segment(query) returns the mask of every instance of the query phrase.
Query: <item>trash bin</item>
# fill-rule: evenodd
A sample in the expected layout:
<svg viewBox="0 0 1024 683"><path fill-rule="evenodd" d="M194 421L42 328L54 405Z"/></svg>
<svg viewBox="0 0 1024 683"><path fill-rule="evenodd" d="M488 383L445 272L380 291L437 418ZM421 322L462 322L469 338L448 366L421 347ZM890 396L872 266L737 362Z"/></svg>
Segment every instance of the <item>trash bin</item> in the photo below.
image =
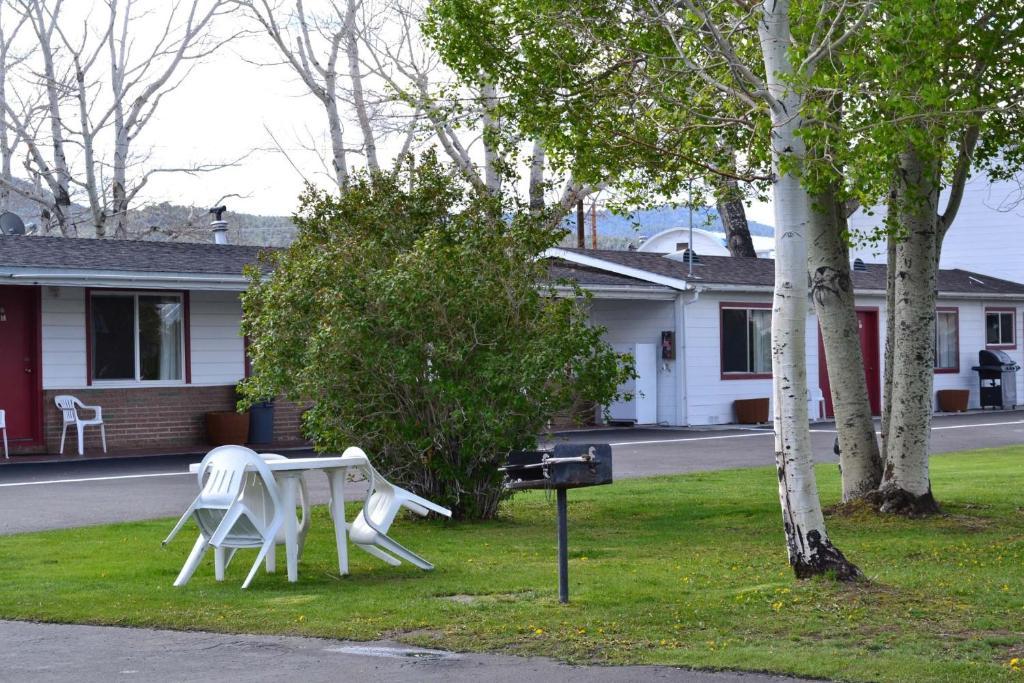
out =
<svg viewBox="0 0 1024 683"><path fill-rule="evenodd" d="M249 428L248 443L255 444L270 444L273 440L274 405L273 401L263 401L252 405L250 409L250 421Z"/></svg>

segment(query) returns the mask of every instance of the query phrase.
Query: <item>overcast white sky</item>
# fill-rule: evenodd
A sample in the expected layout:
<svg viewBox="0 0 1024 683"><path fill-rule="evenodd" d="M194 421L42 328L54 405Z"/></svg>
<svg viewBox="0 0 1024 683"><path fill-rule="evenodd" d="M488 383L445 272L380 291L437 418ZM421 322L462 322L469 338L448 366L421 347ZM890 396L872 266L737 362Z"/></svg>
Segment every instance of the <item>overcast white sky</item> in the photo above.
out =
<svg viewBox="0 0 1024 683"><path fill-rule="evenodd" d="M300 140L308 140L310 135L323 141L324 117L321 108L286 67L258 67L243 60L232 51L225 50L198 67L183 87L164 103L140 144L153 144L155 162L168 167L215 159L228 160L252 153L237 166L194 178L179 174L159 177L151 182L147 196L153 200L167 199L176 203L204 205L227 193L250 195L244 199L231 198L227 203L234 212L289 215L294 209L304 181L281 154L271 151L272 142L266 131L268 127L298 162L304 159L312 175L319 167L319 161L302 150ZM756 204L747 211L749 219L775 225L770 204ZM245 53L253 53L258 48L250 42Z"/></svg>
<svg viewBox="0 0 1024 683"><path fill-rule="evenodd" d="M149 166L178 167L204 162L233 160L246 156L237 166L193 177L183 174L154 175L145 191L143 200L205 206L228 194L245 195L226 202L232 212L284 215L293 213L304 179L274 147L268 128L288 151L296 165L311 178L324 182L321 161L303 148L313 140L326 149L324 110L287 66L258 66L252 62L269 63L276 61L276 51L263 35L252 35L231 44L198 64L182 86L163 100L154 118L134 143L136 152L152 149ZM748 210L750 219L774 225L770 205L758 205ZM137 46L156 39L155 26L145 26L143 21L135 36ZM103 13L103 3L78 0L70 11L85 13L91 4L96 15ZM234 26L220 26L216 33L237 30L237 19ZM388 144L384 144L382 156L388 156Z"/></svg>

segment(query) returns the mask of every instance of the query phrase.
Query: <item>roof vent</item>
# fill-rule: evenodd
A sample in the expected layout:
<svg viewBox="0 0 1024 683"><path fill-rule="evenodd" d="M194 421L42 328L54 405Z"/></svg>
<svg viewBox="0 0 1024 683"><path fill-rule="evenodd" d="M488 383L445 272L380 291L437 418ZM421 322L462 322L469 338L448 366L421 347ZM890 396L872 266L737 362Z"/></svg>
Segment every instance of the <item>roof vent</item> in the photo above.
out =
<svg viewBox="0 0 1024 683"><path fill-rule="evenodd" d="M222 215L226 210L226 206L222 205L223 206L213 207L208 212L216 217L211 222L211 230L213 234L213 239L215 244L224 245L228 244L227 222L222 219Z"/></svg>
<svg viewBox="0 0 1024 683"><path fill-rule="evenodd" d="M859 258L856 258L853 263L853 272L867 272L867 267L863 260Z"/></svg>
<svg viewBox="0 0 1024 683"><path fill-rule="evenodd" d="M694 251L690 249L684 249L682 256L682 261L685 263L700 264L700 258L698 254Z"/></svg>

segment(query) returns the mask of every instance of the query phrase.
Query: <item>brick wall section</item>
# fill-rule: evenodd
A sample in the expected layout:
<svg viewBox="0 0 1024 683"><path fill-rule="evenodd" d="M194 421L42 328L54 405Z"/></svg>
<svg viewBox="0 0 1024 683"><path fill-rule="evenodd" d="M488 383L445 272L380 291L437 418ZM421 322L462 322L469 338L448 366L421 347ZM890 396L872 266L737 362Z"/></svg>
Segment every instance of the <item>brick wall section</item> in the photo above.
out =
<svg viewBox="0 0 1024 683"><path fill-rule="evenodd" d="M69 393L88 405L102 406L109 450L171 449L202 446L206 444L205 412L233 410L235 403L234 385L223 386L86 389L44 391L44 430L47 451L55 453L59 450L62 420L61 413L54 404L54 396ZM300 425L301 407L280 399L275 404L274 443L301 442ZM102 449L99 428L86 427L85 450L94 453ZM69 426L64 453L76 452L78 445L73 426ZM85 412L82 416L91 416L91 412Z"/></svg>

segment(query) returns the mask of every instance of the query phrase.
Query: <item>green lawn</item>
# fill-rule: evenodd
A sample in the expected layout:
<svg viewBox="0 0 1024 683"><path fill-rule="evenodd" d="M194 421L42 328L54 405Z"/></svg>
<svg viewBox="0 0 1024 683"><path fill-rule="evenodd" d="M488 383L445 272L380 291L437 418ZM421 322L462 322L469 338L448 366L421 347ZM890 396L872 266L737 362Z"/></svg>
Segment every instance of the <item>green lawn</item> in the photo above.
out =
<svg viewBox="0 0 1024 683"><path fill-rule="evenodd" d="M248 592L238 589L255 552L238 555L222 585L213 580L212 555L186 588L170 586L195 537L186 531L165 551L159 547L173 520L0 537L0 618L365 639L388 637L414 644L453 649L548 655L575 662L666 664L775 672L851 680L909 680L988 681L1024 677L1010 668L1010 659L1024 655L1024 453L1024 446L933 457L933 487L947 514L936 519L910 521L866 512L829 517L831 537L872 579L865 585L840 585L827 580L796 582L786 564L773 469L761 468L628 481L570 492L570 606L557 603L554 500L537 491L517 496L493 523L397 522L393 536L437 563L430 574L405 566L393 569L353 548L350 577L338 577L332 527L325 508L316 509L297 584L288 584L283 574L259 574ZM820 466L817 473L826 505L839 498L836 466Z"/></svg>

